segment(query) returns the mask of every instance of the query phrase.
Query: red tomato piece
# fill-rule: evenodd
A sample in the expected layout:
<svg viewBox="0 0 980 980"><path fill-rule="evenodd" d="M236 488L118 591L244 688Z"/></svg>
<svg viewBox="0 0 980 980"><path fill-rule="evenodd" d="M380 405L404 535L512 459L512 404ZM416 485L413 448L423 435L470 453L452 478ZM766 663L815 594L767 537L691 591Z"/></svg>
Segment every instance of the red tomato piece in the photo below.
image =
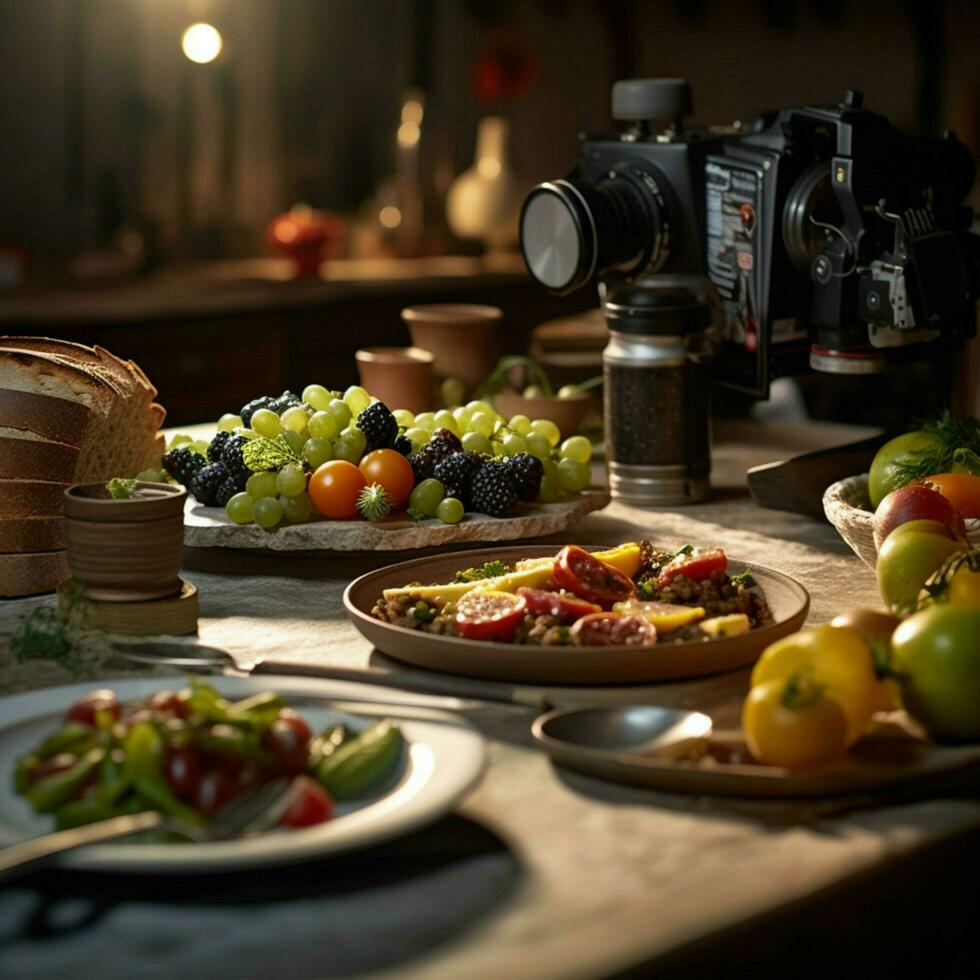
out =
<svg viewBox="0 0 980 980"><path fill-rule="evenodd" d="M316 825L332 818L334 811L334 801L325 788L314 779L306 775L298 775L293 782L293 799L289 807L279 822L280 826L296 829Z"/></svg>
<svg viewBox="0 0 980 980"><path fill-rule="evenodd" d="M232 775L223 769L215 768L209 770L202 776L198 785L194 803L196 809L206 815L214 813L238 794L240 789Z"/></svg>
<svg viewBox="0 0 980 980"><path fill-rule="evenodd" d="M561 587L586 600L607 608L617 602L627 599L635 593L635 585L631 579L618 569L575 545L569 545L561 550L555 560L553 575L555 582Z"/></svg>
<svg viewBox="0 0 980 980"><path fill-rule="evenodd" d="M458 635L468 639L507 642L513 637L526 612L526 601L522 596L498 591L489 590L469 592L461 598L458 604L454 622Z"/></svg>
<svg viewBox="0 0 980 980"><path fill-rule="evenodd" d="M572 594L522 587L516 591L525 601L529 612L535 615L548 615L571 622L589 614L600 612L602 607L594 603L583 600Z"/></svg>
<svg viewBox="0 0 980 980"><path fill-rule="evenodd" d="M194 748L169 746L163 769L164 775L171 788L176 795L185 799L193 799L197 795L202 776L202 766L199 754Z"/></svg>
<svg viewBox="0 0 980 980"><path fill-rule="evenodd" d="M94 727L96 712L104 712L109 714L114 720L118 720L120 713L120 706L117 696L111 689L101 689L89 693L70 708L65 719Z"/></svg>
<svg viewBox="0 0 980 980"><path fill-rule="evenodd" d="M662 569L657 579L657 586L662 588L667 585L677 576L682 575L693 581L700 581L705 579L715 572L726 572L728 560L723 550L719 549L695 550L690 554L681 554L677 556Z"/></svg>
<svg viewBox="0 0 980 980"><path fill-rule="evenodd" d="M309 755L309 744L312 734L308 724L296 712L289 709L283 709L274 723L262 736L262 745L275 756L283 772L290 774L302 773L306 768Z"/></svg>
<svg viewBox="0 0 980 980"><path fill-rule="evenodd" d="M174 690L163 690L155 693L150 699L148 705L151 711L159 714L183 718L187 718L190 714L190 707L188 701L180 697Z"/></svg>
<svg viewBox="0 0 980 980"><path fill-rule="evenodd" d="M657 632L655 627L646 620L639 617L606 612L588 615L579 620L570 628L569 635L574 645L583 646L653 646L657 641Z"/></svg>

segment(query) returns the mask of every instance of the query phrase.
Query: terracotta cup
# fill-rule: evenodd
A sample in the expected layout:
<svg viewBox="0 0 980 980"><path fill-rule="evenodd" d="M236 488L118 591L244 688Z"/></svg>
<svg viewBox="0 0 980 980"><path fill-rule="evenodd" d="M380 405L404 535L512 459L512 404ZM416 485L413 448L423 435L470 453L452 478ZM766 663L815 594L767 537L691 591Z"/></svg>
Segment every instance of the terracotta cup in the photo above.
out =
<svg viewBox="0 0 980 980"><path fill-rule="evenodd" d="M361 384L366 390L392 409L406 409L416 414L431 410L434 403L433 354L427 350L416 347L377 347L357 350L356 358Z"/></svg>
<svg viewBox="0 0 980 980"><path fill-rule="evenodd" d="M427 304L405 308L401 315L410 332L413 344L434 354L434 370L437 378L455 377L463 381L469 395L484 381L497 363L499 332L502 311L496 307L472 304Z"/></svg>
<svg viewBox="0 0 980 980"><path fill-rule="evenodd" d="M137 497L130 499L112 499L102 483L74 485L65 491L64 502L67 561L74 581L89 598L110 601L140 601L177 595L181 589L180 571L183 548L183 510L187 492L183 488L161 483L141 482L136 485Z"/></svg>

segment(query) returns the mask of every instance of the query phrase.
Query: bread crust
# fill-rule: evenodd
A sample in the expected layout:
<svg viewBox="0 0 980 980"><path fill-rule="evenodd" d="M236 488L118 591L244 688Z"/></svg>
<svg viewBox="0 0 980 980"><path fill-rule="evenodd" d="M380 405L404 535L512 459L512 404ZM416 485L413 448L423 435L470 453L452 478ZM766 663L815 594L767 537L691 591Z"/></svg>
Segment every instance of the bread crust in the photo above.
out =
<svg viewBox="0 0 980 980"><path fill-rule="evenodd" d="M40 552L0 555L0 597L14 597L49 592L56 588L70 577L65 551Z"/></svg>
<svg viewBox="0 0 980 980"><path fill-rule="evenodd" d="M15 480L0 480L0 520L15 518L48 517L60 516L63 512L63 493L71 485L66 482L59 482L13 479Z"/></svg>
<svg viewBox="0 0 980 980"><path fill-rule="evenodd" d="M76 446L80 445L82 435L92 420L92 410L83 404L38 393L0 389L0 426L32 432L46 439Z"/></svg>
<svg viewBox="0 0 980 980"><path fill-rule="evenodd" d="M45 552L65 549L63 517L47 516L0 520L0 556L13 553L26 553Z"/></svg>

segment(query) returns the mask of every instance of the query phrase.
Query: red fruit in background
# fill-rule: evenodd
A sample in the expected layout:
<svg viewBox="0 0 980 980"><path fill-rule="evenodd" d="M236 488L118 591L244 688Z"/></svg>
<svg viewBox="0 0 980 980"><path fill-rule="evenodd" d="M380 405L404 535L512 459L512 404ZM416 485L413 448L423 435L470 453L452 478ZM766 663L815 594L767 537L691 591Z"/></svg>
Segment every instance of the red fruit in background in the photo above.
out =
<svg viewBox="0 0 980 980"><path fill-rule="evenodd" d="M875 545L879 549L893 529L912 520L929 520L938 522L946 527L951 538L962 540L967 536L963 517L948 499L936 490L924 486L908 485L891 492L882 500L874 514L873 526Z"/></svg>

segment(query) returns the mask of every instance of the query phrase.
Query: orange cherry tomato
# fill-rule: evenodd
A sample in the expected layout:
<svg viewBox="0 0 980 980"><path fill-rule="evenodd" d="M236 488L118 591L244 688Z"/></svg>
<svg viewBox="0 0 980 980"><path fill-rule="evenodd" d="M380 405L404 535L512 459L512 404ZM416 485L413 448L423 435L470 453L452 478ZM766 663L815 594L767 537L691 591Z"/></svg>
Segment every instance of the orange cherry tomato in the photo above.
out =
<svg viewBox="0 0 980 980"><path fill-rule="evenodd" d="M367 484L380 484L387 494L392 507L399 508L406 502L414 486L414 474L411 464L405 456L393 449L379 449L365 455L358 466Z"/></svg>
<svg viewBox="0 0 980 980"><path fill-rule="evenodd" d="M921 483L936 490L952 504L964 518L980 518L980 477L965 473L941 473L924 478Z"/></svg>
<svg viewBox="0 0 980 980"><path fill-rule="evenodd" d="M353 518L357 515L357 499L367 482L358 468L351 463L343 460L332 460L322 464L309 479L308 492L315 508L324 516L335 519Z"/></svg>

